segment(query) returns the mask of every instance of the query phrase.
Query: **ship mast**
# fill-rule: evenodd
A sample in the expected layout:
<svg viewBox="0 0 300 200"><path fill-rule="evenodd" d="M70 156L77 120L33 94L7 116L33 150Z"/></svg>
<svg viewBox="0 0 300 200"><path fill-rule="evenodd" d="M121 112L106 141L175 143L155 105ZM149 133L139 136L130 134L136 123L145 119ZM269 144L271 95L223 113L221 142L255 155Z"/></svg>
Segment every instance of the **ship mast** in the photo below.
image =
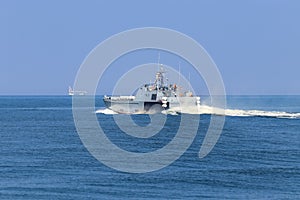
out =
<svg viewBox="0 0 300 200"><path fill-rule="evenodd" d="M160 64L160 69L161 70L157 71L155 78L155 82L157 90L158 89L165 86L164 80L164 76L165 70L164 72L163 66L164 65Z"/></svg>
<svg viewBox="0 0 300 200"><path fill-rule="evenodd" d="M178 80L179 78L178 82L178 85L180 85L181 75L181 63L179 61L179 75Z"/></svg>
<svg viewBox="0 0 300 200"><path fill-rule="evenodd" d="M159 71L160 61L160 53L159 51L158 56L157 69L157 71Z"/></svg>
<svg viewBox="0 0 300 200"><path fill-rule="evenodd" d="M155 82L157 90L158 89L164 86L164 75L163 66L164 65L160 64L160 51L158 54L157 70Z"/></svg>

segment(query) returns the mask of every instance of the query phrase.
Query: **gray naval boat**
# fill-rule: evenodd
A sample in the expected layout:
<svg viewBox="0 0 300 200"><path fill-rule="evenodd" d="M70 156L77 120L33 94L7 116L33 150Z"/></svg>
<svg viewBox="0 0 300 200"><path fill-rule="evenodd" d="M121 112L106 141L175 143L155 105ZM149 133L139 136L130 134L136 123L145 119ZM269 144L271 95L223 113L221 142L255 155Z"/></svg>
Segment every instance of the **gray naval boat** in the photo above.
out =
<svg viewBox="0 0 300 200"><path fill-rule="evenodd" d="M154 83L145 84L136 90L136 94L129 96L109 96L105 95L103 100L107 108L112 110L117 113L126 114L154 113L160 112L164 110L174 109L175 110L179 110L183 107L196 108L200 105L200 97L194 95L189 91L183 91L180 87L175 84L165 84L165 72L162 66L156 74Z"/></svg>

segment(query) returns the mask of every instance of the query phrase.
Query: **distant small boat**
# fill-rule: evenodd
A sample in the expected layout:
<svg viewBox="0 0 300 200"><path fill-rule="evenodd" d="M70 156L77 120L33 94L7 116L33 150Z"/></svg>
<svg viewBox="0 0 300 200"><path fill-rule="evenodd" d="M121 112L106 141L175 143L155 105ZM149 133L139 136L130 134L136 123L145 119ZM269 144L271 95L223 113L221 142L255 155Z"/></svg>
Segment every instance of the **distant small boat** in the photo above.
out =
<svg viewBox="0 0 300 200"><path fill-rule="evenodd" d="M69 86L68 94L69 96L80 95L82 96L87 94L87 92L85 91L77 91L73 90L71 86Z"/></svg>

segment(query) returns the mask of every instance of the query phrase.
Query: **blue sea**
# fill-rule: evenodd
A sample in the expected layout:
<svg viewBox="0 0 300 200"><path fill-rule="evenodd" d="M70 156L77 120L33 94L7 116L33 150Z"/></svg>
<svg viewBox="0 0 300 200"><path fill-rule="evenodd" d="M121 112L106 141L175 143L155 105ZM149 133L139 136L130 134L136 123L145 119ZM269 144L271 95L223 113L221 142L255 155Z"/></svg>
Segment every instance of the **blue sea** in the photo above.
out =
<svg viewBox="0 0 300 200"><path fill-rule="evenodd" d="M160 170L146 173L133 173L121 172L108 167L93 157L83 144L76 130L72 112L72 98L68 96L0 96L0 199L150 199L300 199L300 96L227 96L227 108L230 112L225 118L225 124L218 142L210 153L206 157L199 159L198 152L209 125L212 114L202 114L200 118L199 129L193 142L180 158L168 166ZM96 114L98 120L109 139L117 145L128 151L141 152L149 152L161 147L171 141L180 121L181 115L168 115L164 127L160 133L150 138L142 139L136 139L122 132L114 121L114 115L104 112ZM130 116L139 126L146 126L149 122L149 115L142 114ZM96 96L96 109L105 110L100 96Z"/></svg>

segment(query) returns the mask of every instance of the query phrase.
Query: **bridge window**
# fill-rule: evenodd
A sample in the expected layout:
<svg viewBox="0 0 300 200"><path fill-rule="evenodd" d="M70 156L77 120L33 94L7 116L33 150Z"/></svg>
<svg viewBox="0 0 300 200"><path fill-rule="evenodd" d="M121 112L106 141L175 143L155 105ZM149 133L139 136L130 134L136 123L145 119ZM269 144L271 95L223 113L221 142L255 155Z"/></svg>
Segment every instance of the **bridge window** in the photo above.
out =
<svg viewBox="0 0 300 200"><path fill-rule="evenodd" d="M157 94L152 94L151 99L152 100L156 100Z"/></svg>

